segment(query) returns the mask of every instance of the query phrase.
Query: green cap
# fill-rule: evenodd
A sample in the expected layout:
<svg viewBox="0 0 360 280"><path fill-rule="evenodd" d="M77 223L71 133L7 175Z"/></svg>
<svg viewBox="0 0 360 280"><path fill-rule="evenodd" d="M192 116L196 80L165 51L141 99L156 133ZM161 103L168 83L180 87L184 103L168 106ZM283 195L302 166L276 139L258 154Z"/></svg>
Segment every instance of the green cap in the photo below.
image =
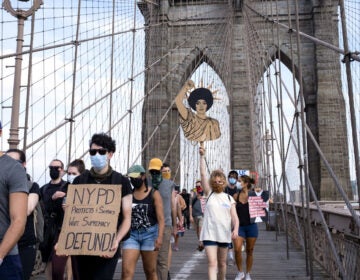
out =
<svg viewBox="0 0 360 280"><path fill-rule="evenodd" d="M128 177L136 178L140 176L142 172L144 174L146 172L144 168L140 165L134 165L130 167L127 172Z"/></svg>

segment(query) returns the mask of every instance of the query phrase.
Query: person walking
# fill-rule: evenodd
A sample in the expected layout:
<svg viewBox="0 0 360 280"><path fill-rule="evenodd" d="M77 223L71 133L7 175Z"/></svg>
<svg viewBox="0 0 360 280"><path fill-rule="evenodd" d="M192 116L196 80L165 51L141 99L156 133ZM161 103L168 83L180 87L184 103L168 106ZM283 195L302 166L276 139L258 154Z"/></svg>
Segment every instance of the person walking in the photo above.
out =
<svg viewBox="0 0 360 280"><path fill-rule="evenodd" d="M101 256L80 255L72 256L73 263L72 264L73 268L74 280L109 280L113 278L119 256L119 244L129 233L131 222L132 196L132 191L129 180L124 176L112 169L110 162L116 149L115 141L109 136L103 133L93 135L90 141L90 147L89 151L92 168L74 179L73 185L82 184L104 184L121 185L121 206L117 224L117 232L109 252Z"/></svg>
<svg viewBox="0 0 360 280"><path fill-rule="evenodd" d="M258 227L254 220L250 219L249 204L248 200L249 196L249 192L254 182L252 178L246 175L240 176L241 191L234 195L234 198L236 202L236 211L241 223L238 234L239 236L234 242L235 259L238 270L235 280L241 280L245 278L247 280L251 280L250 272L252 268L253 262L253 252L256 240L258 236ZM244 273L242 263L242 247L245 240L246 242L246 273Z"/></svg>
<svg viewBox="0 0 360 280"><path fill-rule="evenodd" d="M27 175L29 191L27 209L27 219L24 233L18 242L19 253L22 265L23 271L23 276L24 280L29 280L31 276L32 272L34 268L36 257L37 241L35 233L34 222L34 210L39 202L39 186L36 182L32 182L29 174L25 174ZM24 170L26 170L26 157L25 153L21 150L17 149L10 149L6 151L6 154L14 159L18 162L23 166Z"/></svg>
<svg viewBox="0 0 360 280"><path fill-rule="evenodd" d="M228 174L228 184L225 188L224 192L232 196L233 197L237 192L237 188L238 174L236 170L231 170ZM231 266L233 265L235 261L234 258L233 247L233 243L231 242L229 246L229 248L227 258L227 264Z"/></svg>
<svg viewBox="0 0 360 280"><path fill-rule="evenodd" d="M185 188L183 188L181 194L181 195L184 200L186 204L186 208L183 211L184 221L184 225L189 231L190 227L190 223L191 225L190 218L190 195Z"/></svg>
<svg viewBox="0 0 360 280"><path fill-rule="evenodd" d="M143 268L147 280L154 280L158 279L156 269L156 262L159 250L161 248L164 231L164 220L163 205L160 193L152 187L148 187L148 183L145 173L145 169L140 165L134 165L128 169L127 174L133 187L133 194L130 237L122 244L123 255L122 268L122 280L133 279L136 266L139 256L142 258Z"/></svg>
<svg viewBox="0 0 360 280"><path fill-rule="evenodd" d="M169 165L164 166L162 161L158 158L152 158L149 162L148 170L149 170L151 177L151 186L159 191L163 202L163 207L165 223L165 227L162 241L163 241L162 245L159 251L157 259L157 272L159 280L167 280L169 272L169 267L168 263L172 257L169 256L170 244L170 238L172 234L175 237L177 230L176 217L175 186L174 182L168 179L163 178L163 174L171 172Z"/></svg>
<svg viewBox="0 0 360 280"><path fill-rule="evenodd" d="M204 246L208 261L208 280L214 280L219 279L224 280L226 275L226 259L229 245L231 241L237 238L239 222L236 212L234 199L229 195L223 192L226 185L226 178L223 172L219 170L215 170L211 172L209 180L207 179L205 157L205 150L201 144L199 149L200 157L200 170L202 186L207 197L204 215L204 221L200 236L200 241L202 241Z"/></svg>
<svg viewBox="0 0 360 280"><path fill-rule="evenodd" d="M62 280L64 277L64 273L66 273L66 280L72 280L73 278L71 256L65 256L53 254L52 259L52 270L53 280L59 279ZM67 182L61 191L67 193L68 185L73 183L74 179L78 176L85 172L85 165L83 160L79 159L76 159L69 163L66 171L67 175ZM66 204L66 195L62 199L62 207L64 211ZM58 240L60 231L55 239Z"/></svg>
<svg viewBox="0 0 360 280"><path fill-rule="evenodd" d="M62 275L60 276L56 274L56 268L53 274L53 266L56 266L57 258L52 259L55 254L54 246L60 233L64 214L62 207L62 200L65 195L64 188L67 182L61 179L65 175L64 165L62 161L58 159L55 159L50 162L49 167L50 182L40 188L40 203L43 209L44 221L44 240L40 244L39 248L42 258L42 262L46 263L45 273L46 279L53 280L59 279Z"/></svg>
<svg viewBox="0 0 360 280"><path fill-rule="evenodd" d="M0 279L23 280L23 273L17 243L23 234L25 228L27 217L27 210L28 194L29 190L27 180L26 173L22 165L21 165L12 158L4 154L0 150ZM2 125L0 120L0 137L2 137Z"/></svg>
<svg viewBox="0 0 360 280"><path fill-rule="evenodd" d="M201 181L198 180L196 183L196 187L195 189L196 193L192 199L191 200L189 207L190 220L194 227L198 240L198 245L197 250L201 251L200 252L204 250L204 248L203 243L199 240L200 238L200 234L203 224L204 210L205 200L203 196L203 191L201 187Z"/></svg>

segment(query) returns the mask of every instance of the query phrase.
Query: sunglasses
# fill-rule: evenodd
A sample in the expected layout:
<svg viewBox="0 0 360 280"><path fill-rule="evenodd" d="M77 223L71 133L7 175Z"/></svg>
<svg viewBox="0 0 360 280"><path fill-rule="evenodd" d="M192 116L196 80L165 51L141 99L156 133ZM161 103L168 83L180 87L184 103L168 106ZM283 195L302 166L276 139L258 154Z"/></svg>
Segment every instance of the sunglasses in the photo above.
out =
<svg viewBox="0 0 360 280"><path fill-rule="evenodd" d="M96 155L96 153L99 153L101 155L105 155L107 153L107 149L103 148L99 149L89 149L89 154L92 156Z"/></svg>
<svg viewBox="0 0 360 280"><path fill-rule="evenodd" d="M150 170L150 174L153 175L159 175L162 173L158 170Z"/></svg>
<svg viewBox="0 0 360 280"><path fill-rule="evenodd" d="M49 166L49 169L61 169L61 166Z"/></svg>

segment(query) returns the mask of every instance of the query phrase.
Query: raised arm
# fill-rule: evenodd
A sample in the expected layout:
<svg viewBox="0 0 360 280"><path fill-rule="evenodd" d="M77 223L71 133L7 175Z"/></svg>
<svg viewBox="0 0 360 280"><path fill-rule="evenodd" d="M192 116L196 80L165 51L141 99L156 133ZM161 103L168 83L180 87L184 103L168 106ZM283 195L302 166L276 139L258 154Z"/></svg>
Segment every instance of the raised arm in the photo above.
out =
<svg viewBox="0 0 360 280"><path fill-rule="evenodd" d="M205 154L205 150L201 144L199 149L200 157L200 169L201 181L202 187L206 196L208 196L210 192L210 188L207 177L206 172Z"/></svg>
<svg viewBox="0 0 360 280"><path fill-rule="evenodd" d="M194 83L192 80L188 80L185 84L181 89L175 99L175 102L178 109L180 115L183 119L187 119L188 115L188 113L187 109L184 104L183 101L186 97L186 93L191 89L194 88Z"/></svg>

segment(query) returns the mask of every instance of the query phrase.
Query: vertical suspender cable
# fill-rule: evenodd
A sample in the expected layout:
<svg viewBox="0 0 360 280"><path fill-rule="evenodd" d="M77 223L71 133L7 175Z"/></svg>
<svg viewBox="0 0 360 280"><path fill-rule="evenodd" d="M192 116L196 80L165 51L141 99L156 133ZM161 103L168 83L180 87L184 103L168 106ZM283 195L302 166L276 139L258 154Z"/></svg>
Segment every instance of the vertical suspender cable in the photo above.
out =
<svg viewBox="0 0 360 280"><path fill-rule="evenodd" d="M301 110L300 114L302 125L302 131L303 149L304 157L303 162L304 166L303 170L305 174L305 178L309 177L308 176L308 169L307 152L306 137L305 124L306 122L304 108L305 108L304 101L304 97L302 75L301 53L300 42L301 38L299 33L297 31L296 36L297 50L299 74L300 96L300 100ZM312 245L313 247L312 237L310 233L311 228L310 209L310 197L309 184L307 179L305 182L306 201L307 211L307 223L306 230L308 238L304 238L305 242L308 241L308 247L304 250L307 251L308 249L308 255L307 260L309 268L310 279L313 279L313 254ZM298 0L295 0L295 10L296 28L299 32L299 17L298 4Z"/></svg>
<svg viewBox="0 0 360 280"><path fill-rule="evenodd" d="M109 126L108 130L109 132L109 136L111 136L112 130L111 131L112 123L112 117L113 109L112 111L113 105L112 107L113 99L113 89L114 61L114 43L115 23L115 0L113 0L112 7L112 24L111 43L111 52L110 71L110 80L109 99Z"/></svg>
<svg viewBox="0 0 360 280"><path fill-rule="evenodd" d="M360 208L360 172L359 151L357 133L356 115L354 105L355 103L353 91L353 84L350 64L351 60L351 54L349 50L348 40L347 33L347 28L345 11L344 2L343 0L339 0L341 19L343 39L344 51L344 57L343 62L345 63L346 69L347 81L349 101L351 121L353 146L355 157L355 164L356 180L358 196L358 202Z"/></svg>
<svg viewBox="0 0 360 280"><path fill-rule="evenodd" d="M132 108L133 99L134 77L133 79L134 73L134 69L135 49L135 44L136 24L136 13L137 1L134 1L134 15L133 24L132 43L132 49L131 66L130 95L130 108ZM127 164L127 168L129 168L130 161L131 135L132 116L132 112L130 109L129 119L129 123L128 130L129 128L128 135L128 151Z"/></svg>
<svg viewBox="0 0 360 280"><path fill-rule="evenodd" d="M69 139L69 147L68 156L67 160L70 164L71 158L72 138L74 117L74 111L75 93L77 68L78 54L78 49L79 43L78 45L79 34L80 24L81 4L81 0L79 0L78 3L77 21L76 36L74 43L75 49L74 60L72 80L72 89L71 106L71 110L70 117L68 120L70 123L69 132L70 130Z"/></svg>
<svg viewBox="0 0 360 280"><path fill-rule="evenodd" d="M31 35L30 39L29 58L28 74L27 78L26 95L25 116L24 128L23 149L24 153L26 153L27 134L28 132L28 124L30 97L30 85L32 78L32 64L33 54L32 50L33 48L34 34L35 16L35 12L32 16L31 23Z"/></svg>

